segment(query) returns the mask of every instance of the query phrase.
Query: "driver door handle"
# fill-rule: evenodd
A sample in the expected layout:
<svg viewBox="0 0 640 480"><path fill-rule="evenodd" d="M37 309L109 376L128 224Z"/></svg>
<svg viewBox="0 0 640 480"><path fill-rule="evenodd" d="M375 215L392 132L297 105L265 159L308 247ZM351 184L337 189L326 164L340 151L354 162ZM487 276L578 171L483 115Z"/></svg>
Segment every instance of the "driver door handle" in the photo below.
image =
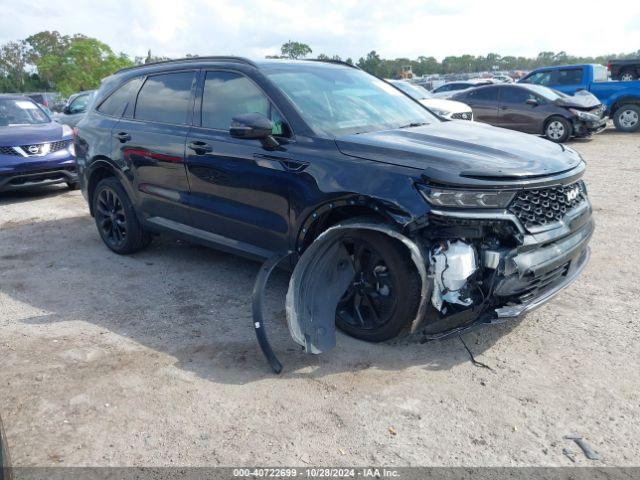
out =
<svg viewBox="0 0 640 480"><path fill-rule="evenodd" d="M196 154L201 155L205 153L212 152L213 150L212 146L209 144L205 142L201 141L192 141L187 144L187 147L195 152Z"/></svg>

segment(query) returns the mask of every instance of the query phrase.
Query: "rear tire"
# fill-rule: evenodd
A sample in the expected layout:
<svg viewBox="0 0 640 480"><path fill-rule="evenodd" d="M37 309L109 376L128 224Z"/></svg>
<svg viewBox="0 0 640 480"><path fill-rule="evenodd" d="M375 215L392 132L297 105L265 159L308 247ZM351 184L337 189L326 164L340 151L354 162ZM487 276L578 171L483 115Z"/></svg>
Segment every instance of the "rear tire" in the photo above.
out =
<svg viewBox="0 0 640 480"><path fill-rule="evenodd" d="M548 119L545 125L545 137L551 141L558 143L564 143L570 138L573 132L572 126L568 120L559 116L553 116Z"/></svg>
<svg viewBox="0 0 640 480"><path fill-rule="evenodd" d="M396 337L415 317L421 298L421 280L408 252L395 240L380 232L363 230L346 236L343 241L349 252L356 271L353 282L343 296L336 309L336 325L350 336L369 342L381 342Z"/></svg>
<svg viewBox="0 0 640 480"><path fill-rule="evenodd" d="M129 254L139 251L149 244L152 238L150 234L144 230L138 219L131 201L120 182L115 177L108 177L99 182L93 194L93 212L97 228L104 243L114 252L120 254Z"/></svg>
<svg viewBox="0 0 640 480"><path fill-rule="evenodd" d="M640 129L640 105L634 104L627 104L621 106L614 111L613 118L614 124L617 130L624 132L634 132Z"/></svg>
<svg viewBox="0 0 640 480"><path fill-rule="evenodd" d="M632 81L637 79L637 76L633 70L623 70L620 76L620 81Z"/></svg>

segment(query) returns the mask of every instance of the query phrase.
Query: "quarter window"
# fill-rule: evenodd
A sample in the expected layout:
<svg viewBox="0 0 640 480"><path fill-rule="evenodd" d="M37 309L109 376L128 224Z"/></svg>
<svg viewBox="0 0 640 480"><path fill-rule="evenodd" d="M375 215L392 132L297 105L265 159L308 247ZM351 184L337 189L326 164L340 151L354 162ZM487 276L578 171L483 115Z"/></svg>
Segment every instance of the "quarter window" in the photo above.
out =
<svg viewBox="0 0 640 480"><path fill-rule="evenodd" d="M272 120L274 126L273 135L287 135L287 128L283 120L268 98L253 82L243 75L232 72L220 71L218 72L207 72L204 87L202 103L202 126L222 130L228 130L231 125L233 117L241 114L254 113L259 113Z"/></svg>
<svg viewBox="0 0 640 480"><path fill-rule="evenodd" d="M131 101L138 90L142 81L140 78L136 78L127 82L114 91L98 108L98 111L107 115L121 117L125 108Z"/></svg>
<svg viewBox="0 0 640 480"><path fill-rule="evenodd" d="M486 87L472 90L467 94L467 98L471 100L490 101L496 101L498 96L498 87Z"/></svg>
<svg viewBox="0 0 640 480"><path fill-rule="evenodd" d="M191 117L191 93L194 76L194 72L179 72L152 76L148 77L138 95L135 111L134 118L144 120L175 124L189 124Z"/></svg>

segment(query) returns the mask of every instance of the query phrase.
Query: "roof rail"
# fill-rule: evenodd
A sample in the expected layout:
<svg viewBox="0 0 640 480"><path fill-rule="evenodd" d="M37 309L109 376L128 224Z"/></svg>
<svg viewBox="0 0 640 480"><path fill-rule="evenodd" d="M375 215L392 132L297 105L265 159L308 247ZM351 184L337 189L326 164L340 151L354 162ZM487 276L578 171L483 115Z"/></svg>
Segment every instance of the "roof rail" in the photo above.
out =
<svg viewBox="0 0 640 480"><path fill-rule="evenodd" d="M256 67L257 65L247 58L234 56L196 56L192 57L188 57L177 59L164 60L126 67L118 70L115 73L132 70L145 67L165 64L189 62L191 61L195 62L200 61L220 61L242 63Z"/></svg>
<svg viewBox="0 0 640 480"><path fill-rule="evenodd" d="M303 60L310 61L328 63L332 63L346 66L351 67L356 69L360 69L361 68L354 64L352 64L342 60L328 59L321 59L315 58L317 59L305 59Z"/></svg>

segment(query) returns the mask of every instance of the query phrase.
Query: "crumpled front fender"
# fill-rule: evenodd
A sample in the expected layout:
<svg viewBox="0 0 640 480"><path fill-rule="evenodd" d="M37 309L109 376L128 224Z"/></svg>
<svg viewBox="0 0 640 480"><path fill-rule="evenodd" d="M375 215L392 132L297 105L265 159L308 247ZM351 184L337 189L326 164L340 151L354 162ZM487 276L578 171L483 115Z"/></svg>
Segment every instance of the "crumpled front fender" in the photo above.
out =
<svg viewBox="0 0 640 480"><path fill-rule="evenodd" d="M304 348L307 353L319 354L329 350L336 345L335 311L339 301L353 278L354 272L346 249L341 241L345 234L357 230L374 230L387 235L402 243L408 250L421 279L421 299L416 316L411 323L411 332L415 331L424 317L431 287L427 277L426 259L419 245L389 225L371 222L347 222L331 227L316 238L303 254L296 265L290 280L286 300L286 310L288 326L293 339Z"/></svg>

